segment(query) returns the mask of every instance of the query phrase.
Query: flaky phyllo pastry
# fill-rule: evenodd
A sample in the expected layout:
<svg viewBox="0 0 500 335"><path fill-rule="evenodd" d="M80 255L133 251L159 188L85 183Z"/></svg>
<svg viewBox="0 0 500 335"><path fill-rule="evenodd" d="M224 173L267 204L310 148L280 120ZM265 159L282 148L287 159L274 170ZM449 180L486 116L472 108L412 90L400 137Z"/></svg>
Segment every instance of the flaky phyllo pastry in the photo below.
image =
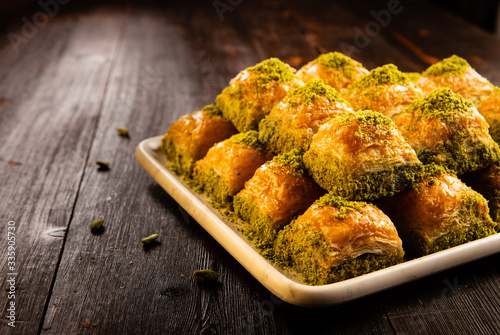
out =
<svg viewBox="0 0 500 335"><path fill-rule="evenodd" d="M213 145L236 134L237 130L231 122L223 118L220 110L214 105L210 105L205 107L200 111L182 117L171 125L167 131L162 141L162 149L165 151L167 159L171 162L170 168L180 174L189 176L191 175L193 166L196 161L202 159Z"/></svg>
<svg viewBox="0 0 500 335"><path fill-rule="evenodd" d="M464 173L484 168L500 160L500 150L498 145L491 137L488 131L488 124L471 102L447 88L441 88L433 91L424 97L411 104L396 122L402 135L417 153L420 160L424 163L435 163L445 166L460 175Z"/></svg>
<svg viewBox="0 0 500 335"><path fill-rule="evenodd" d="M303 214L280 232L275 245L275 253L278 261L292 266L301 273L304 281L309 284L318 285L336 282L399 263L403 260L404 253L401 240L393 223L381 210L367 203L347 201L331 194L327 194L318 200Z"/></svg>
<svg viewBox="0 0 500 335"><path fill-rule="evenodd" d="M346 113L333 117L319 129L313 138L309 149L304 156L304 163L311 173L315 181L321 186L332 193L350 200L370 200L400 192L410 185L414 173L420 168L421 164L415 152L400 134L395 124L387 117L379 113L367 110L354 113Z"/></svg>
<svg viewBox="0 0 500 335"><path fill-rule="evenodd" d="M304 86L297 88L290 93L272 109L271 113L264 118L260 123L259 128L259 139L266 145L268 149L276 153L285 153L293 149L297 149L304 152L308 149L312 138L322 124L326 122L331 116L352 111L350 104L333 88L319 79L313 79Z"/></svg>
<svg viewBox="0 0 500 335"><path fill-rule="evenodd" d="M424 93L429 93L437 88L444 87L450 88L455 93L457 93L477 106L483 100L492 93L494 87L489 81L474 70L465 59L454 55L432 65L422 73L422 75L416 82L417 86L421 88Z"/></svg>
<svg viewBox="0 0 500 335"><path fill-rule="evenodd" d="M271 58L242 71L234 78L230 81L230 85L216 98L216 104L222 111L223 116L227 119L231 121L240 132L244 132L250 130L258 130L258 126L261 119L271 112L272 108L293 88L303 84L295 74L295 69L275 58Z"/></svg>
<svg viewBox="0 0 500 335"><path fill-rule="evenodd" d="M442 250L473 240L496 233L497 225L489 215L487 201L482 195L473 190L456 177L449 173L443 168L436 165L427 165L413 188L387 199L382 199L377 203L392 220L396 226L401 237L405 243L405 249L411 256L418 257Z"/></svg>
<svg viewBox="0 0 500 335"><path fill-rule="evenodd" d="M366 75L348 87L343 95L351 104L355 110L372 110L383 114L394 120L400 115L411 102L422 96L422 92L405 73L400 71L394 64L388 64L372 70Z"/></svg>
<svg viewBox="0 0 500 335"><path fill-rule="evenodd" d="M493 91L490 95L483 99L481 103L477 107L478 111L485 119L489 125L490 128L489 131L493 140L500 143L500 88L495 86Z"/></svg>
<svg viewBox="0 0 500 335"><path fill-rule="evenodd" d="M325 193L313 180L308 174L303 165L302 156L298 150L295 149L287 153L276 156L258 169L250 180L245 183L245 187L234 198L234 212L251 225L246 232L261 250L267 248L267 252L272 251L272 245L278 232L293 219L296 215L301 214L317 199Z"/></svg>
<svg viewBox="0 0 500 335"><path fill-rule="evenodd" d="M242 189L246 181L252 177L256 169L258 168L272 157L258 139L258 134L255 130L234 135L228 139L218 143L212 147L204 158L196 162L193 171L193 178L194 186L203 191L214 201L221 205L229 204L232 200L232 197Z"/></svg>
<svg viewBox="0 0 500 335"><path fill-rule="evenodd" d="M333 52L331 53L323 54L314 60L305 65L297 71L297 76L304 82L308 82L314 79L320 79L325 83L341 93L346 88L351 84L359 79L368 73L368 70L360 63L338 52Z"/></svg>
<svg viewBox="0 0 500 335"><path fill-rule="evenodd" d="M165 134L162 145L169 169L185 180L186 184L206 198L263 256L293 279L312 285L322 285L350 278L494 234L499 231L500 209L500 149L495 140L499 139L500 91L471 68L465 60L454 55L432 66L422 73L401 72L394 64L388 64L368 71L358 62L337 52L322 55L306 64L296 73L292 67L276 58L270 58L240 72L216 98L215 103L174 122Z"/></svg>

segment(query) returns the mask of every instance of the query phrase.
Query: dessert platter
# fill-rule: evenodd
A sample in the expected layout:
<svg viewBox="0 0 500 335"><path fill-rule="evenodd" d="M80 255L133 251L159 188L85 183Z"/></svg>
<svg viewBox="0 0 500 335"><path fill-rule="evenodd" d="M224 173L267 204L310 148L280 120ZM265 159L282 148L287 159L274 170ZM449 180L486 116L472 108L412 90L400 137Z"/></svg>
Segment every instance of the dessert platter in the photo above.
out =
<svg viewBox="0 0 500 335"><path fill-rule="evenodd" d="M319 307L346 302L500 252L500 149L497 143L500 90L469 66L466 60L454 55L431 66L422 73L403 73L392 63L368 71L361 63L335 51L320 56L297 71L279 59L271 58L240 72L211 104L174 122L163 136L151 137L141 142L136 151L137 160L152 177L210 234L261 283L281 299L296 305Z"/></svg>

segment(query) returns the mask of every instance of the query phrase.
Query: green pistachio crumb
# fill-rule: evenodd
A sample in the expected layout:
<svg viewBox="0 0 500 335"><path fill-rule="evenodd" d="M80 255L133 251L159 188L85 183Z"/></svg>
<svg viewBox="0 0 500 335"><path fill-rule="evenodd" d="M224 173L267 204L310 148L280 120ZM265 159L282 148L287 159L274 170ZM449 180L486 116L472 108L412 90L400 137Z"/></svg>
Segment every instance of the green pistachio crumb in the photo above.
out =
<svg viewBox="0 0 500 335"><path fill-rule="evenodd" d="M125 137L129 137L129 132L128 128L121 127L117 127L116 129L119 135Z"/></svg>
<svg viewBox="0 0 500 335"><path fill-rule="evenodd" d="M216 272L212 270L198 270L193 273L193 277L199 282L214 282L218 280L219 274Z"/></svg>
<svg viewBox="0 0 500 335"><path fill-rule="evenodd" d="M251 146L256 148L260 150L265 150L265 146L259 141L259 136L258 132L254 130L251 130L246 132L237 134L232 136L228 139L223 142L227 143L238 144L247 146Z"/></svg>
<svg viewBox="0 0 500 335"><path fill-rule="evenodd" d="M93 232L99 231L99 230L103 229L103 225L104 221L103 219L99 219L90 224L90 230Z"/></svg>
<svg viewBox="0 0 500 335"><path fill-rule="evenodd" d="M303 176L307 173L303 164L303 157L299 149L294 149L286 153L280 155L274 156L272 160L277 166L282 167L289 167L291 170L291 174L295 176Z"/></svg>
<svg viewBox="0 0 500 335"><path fill-rule="evenodd" d="M303 86L297 88L291 92L288 99L288 103L292 106L297 106L303 104L310 104L316 99L321 96L325 97L331 102L335 102L337 101L345 103L346 105L350 105L334 88L326 84L320 79L313 79Z"/></svg>
<svg viewBox="0 0 500 335"><path fill-rule="evenodd" d="M202 110L202 111L206 116L213 117L222 117L222 112L220 108L214 104L212 104L205 106Z"/></svg>
<svg viewBox="0 0 500 335"><path fill-rule="evenodd" d="M329 70L337 70L342 72L348 79L352 79L355 74L355 63L353 59L341 53L337 52L332 52L323 54L316 58L313 62L321 65L324 69Z"/></svg>
<svg viewBox="0 0 500 335"><path fill-rule="evenodd" d="M419 110L422 116L428 119L440 119L449 122L453 122L457 117L459 113L467 113L468 110L473 107L473 104L458 94L454 93L448 88L442 87L444 88L439 88L433 91L422 98L415 101L409 105L407 110L411 112Z"/></svg>
<svg viewBox="0 0 500 335"><path fill-rule="evenodd" d="M270 88L273 83L279 83L286 82L290 81L294 79L294 75L293 71L290 66L283 62L277 58L270 58L259 63L254 66L247 69L248 73L253 73L258 74L257 83L260 88Z"/></svg>
<svg viewBox="0 0 500 335"><path fill-rule="evenodd" d="M109 170L110 163L106 161L97 160L96 163L98 166L99 170Z"/></svg>
<svg viewBox="0 0 500 335"><path fill-rule="evenodd" d="M158 234L153 234L149 236L142 239L141 238L141 243L146 244L150 243L156 240L159 236Z"/></svg>
<svg viewBox="0 0 500 335"><path fill-rule="evenodd" d="M411 83L410 78L404 73L398 70L397 66L393 64L388 64L371 70L368 74L352 84L351 88L355 89L368 90L372 90L381 85L398 84L405 84L407 85Z"/></svg>
<svg viewBox="0 0 500 335"><path fill-rule="evenodd" d="M446 58L435 64L431 65L428 69L423 72L422 76L437 76L442 75L446 76L457 75L461 75L465 73L466 69L470 67L469 63L464 59L456 55L452 55L451 57Z"/></svg>

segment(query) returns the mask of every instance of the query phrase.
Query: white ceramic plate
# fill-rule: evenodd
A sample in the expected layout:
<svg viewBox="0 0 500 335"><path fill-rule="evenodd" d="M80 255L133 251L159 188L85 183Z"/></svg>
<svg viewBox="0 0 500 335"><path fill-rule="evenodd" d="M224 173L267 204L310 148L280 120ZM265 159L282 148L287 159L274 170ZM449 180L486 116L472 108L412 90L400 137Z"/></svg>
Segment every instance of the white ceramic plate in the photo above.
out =
<svg viewBox="0 0 500 335"><path fill-rule="evenodd" d="M145 139L138 146L136 150L136 158L143 167L160 185L181 206L240 263L258 280L275 295L289 303L302 306L317 307L339 304L405 283L481 258L500 252L500 234L494 235L387 268L341 282L319 286L309 286L296 281L286 276L260 255L257 251L235 227L232 223L226 220L200 196L193 191L177 176L169 171L165 166L165 159L159 151L162 136Z"/></svg>

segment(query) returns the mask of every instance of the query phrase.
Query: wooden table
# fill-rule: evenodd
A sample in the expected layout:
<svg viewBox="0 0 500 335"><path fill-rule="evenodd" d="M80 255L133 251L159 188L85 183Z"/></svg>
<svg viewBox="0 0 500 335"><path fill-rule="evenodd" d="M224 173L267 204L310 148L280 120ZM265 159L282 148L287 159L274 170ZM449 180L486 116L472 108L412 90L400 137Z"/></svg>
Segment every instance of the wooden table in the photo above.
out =
<svg viewBox="0 0 500 335"><path fill-rule="evenodd" d="M0 35L0 280L6 293L15 294L15 328L8 327L10 301L4 292L0 297L0 334L268 334L285 333L308 334L496 334L500 333L500 253L496 255L345 304L319 309L307 309L284 303L262 286L167 195L137 163L133 153L140 140L163 134L173 121L210 103L239 71L273 55L298 68L326 51L345 51L369 68L393 62L403 71L422 71L433 61L457 53L495 84L500 84L500 40L430 4L407 0L352 3L345 1L328 4L320 2L250 1L181 2L161 5L151 2L94 4L53 0L48 6L35 5L31 12L11 16ZM221 273L219 286L199 286L192 277L193 270L209 268ZM15 265L8 269L8 231L15 232ZM139 239L158 232L160 244L145 250ZM92 235L88 224L101 218L105 220L105 233ZM96 160L110 161L110 171L97 171ZM129 127L130 138L118 136L115 127ZM13 293L10 289L10 272L16 273Z"/></svg>

